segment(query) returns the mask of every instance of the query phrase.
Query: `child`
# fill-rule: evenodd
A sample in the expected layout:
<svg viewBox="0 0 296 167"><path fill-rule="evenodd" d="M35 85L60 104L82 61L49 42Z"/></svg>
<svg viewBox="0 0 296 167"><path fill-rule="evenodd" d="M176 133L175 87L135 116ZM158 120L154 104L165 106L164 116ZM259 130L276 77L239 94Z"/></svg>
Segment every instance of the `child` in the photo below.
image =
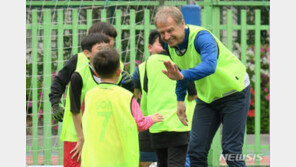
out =
<svg viewBox="0 0 296 167"><path fill-rule="evenodd" d="M87 92L85 98L85 108L82 120L82 125L84 137L84 144L82 152L82 167L89 167L108 166L117 167L139 167L139 150L138 135L137 130L142 131L148 129L154 123L162 121L162 116L158 114L153 114L152 116L144 117L135 98L133 98L133 94L115 84L120 74L119 61L119 54L114 48L104 48L91 58L91 63L96 72L101 77L101 83L97 86Z"/></svg>
<svg viewBox="0 0 296 167"><path fill-rule="evenodd" d="M149 167L152 163L157 161L157 157L154 149L151 148L150 135L149 130L144 131L139 133L140 154L140 167ZM146 99L146 95L145 91L141 91L143 89L143 85L145 66L145 60L144 62L140 64L138 68L136 68L134 73L132 77L134 82L135 89L134 90L134 95L137 99L139 97L139 93L141 92L141 99L140 106L142 111L144 115L147 115L146 102L145 97ZM155 30L151 32L149 36L149 43L148 47L150 54L154 55L153 54L159 53L164 50L159 41L159 33Z"/></svg>
<svg viewBox="0 0 296 167"><path fill-rule="evenodd" d="M191 120L193 113L195 102L193 100L197 98L196 93L195 86L193 82L190 83L188 89L188 98L185 100L189 122L189 126L184 126L180 121L177 115L177 105L175 91L175 86L176 82L169 79L160 71L165 68L162 61L170 60L169 55L163 50L164 44L157 30L155 30L150 33L149 42L149 50L152 55L144 63L139 66L139 74L135 73L132 75L136 82L137 75L139 75L140 85L135 82L135 88L140 88L143 96L141 100L141 108L145 108L146 112L150 115L156 112L162 113L164 117L164 121L158 124L154 125L149 129L152 149L155 149L157 156L157 165L160 167L171 166L176 167L181 166L185 167L185 162L189 137L189 132L191 128Z"/></svg>
<svg viewBox="0 0 296 167"><path fill-rule="evenodd" d="M61 140L64 141L64 167L80 167L80 155L83 143L83 136L81 128L81 113L80 109L82 100L86 92L91 88L100 83L100 79L96 77L94 73L91 69L88 62L85 62L78 67L72 75L70 82L69 91L67 95L63 125L61 136ZM109 44L109 39L106 35L99 33L91 34L85 37L81 42L81 46L86 57L89 58L96 53L101 49Z"/></svg>
<svg viewBox="0 0 296 167"><path fill-rule="evenodd" d="M49 95L50 100L53 110L53 116L54 120L61 122L63 121L64 108L60 101L63 94L64 93L73 73L73 72L77 70L80 64L88 63L90 61L89 60L84 53L85 52L81 52L72 56L64 66L58 73L54 78L54 79L51 86L51 91ZM88 31L88 35L95 33L100 33L105 34L109 38L111 47L115 46L114 45L114 41L117 35L116 29L110 24L108 23L103 22L99 22L92 25ZM131 91L133 91L133 83L131 79L131 77L127 71L123 71L122 72L122 77L118 84L123 87ZM123 63L121 63L121 69L123 70ZM69 88L67 89L67 93L68 95Z"/></svg>

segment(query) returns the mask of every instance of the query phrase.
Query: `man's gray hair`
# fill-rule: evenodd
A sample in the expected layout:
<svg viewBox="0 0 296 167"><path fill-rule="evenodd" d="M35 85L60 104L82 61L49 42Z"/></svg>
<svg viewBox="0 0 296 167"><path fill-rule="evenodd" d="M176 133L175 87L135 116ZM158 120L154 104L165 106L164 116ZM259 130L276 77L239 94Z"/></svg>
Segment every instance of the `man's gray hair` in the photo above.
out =
<svg viewBox="0 0 296 167"><path fill-rule="evenodd" d="M154 22L157 27L157 22L166 22L167 18L170 17L175 21L177 25L181 25L183 21L183 17L182 13L177 7L173 6L163 6L159 8L158 9L158 10L155 16L154 21Z"/></svg>

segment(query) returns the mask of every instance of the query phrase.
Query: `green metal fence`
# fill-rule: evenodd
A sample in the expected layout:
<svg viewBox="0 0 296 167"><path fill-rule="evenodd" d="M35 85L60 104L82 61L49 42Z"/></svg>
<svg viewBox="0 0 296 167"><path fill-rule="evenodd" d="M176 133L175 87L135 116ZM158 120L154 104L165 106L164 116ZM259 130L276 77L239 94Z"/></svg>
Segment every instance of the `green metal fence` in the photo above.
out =
<svg viewBox="0 0 296 167"><path fill-rule="evenodd" d="M79 43L81 34L85 34L95 19L102 21L106 21L109 19L107 6L130 6L128 24L122 24L123 12L122 8L114 10L114 26L117 30L116 47L121 54L127 47L129 51L126 54L130 63L130 72L134 71L136 64L136 60L139 60L138 52L136 46L138 41L136 39L137 33L142 32L143 44L142 59L149 56L148 45L148 39L150 30L155 28L152 20L154 11L152 11L147 7L158 7L159 1L135 1L121 2L85 1L81 2L73 1L27 1L27 23L26 28L27 32L31 33L31 37L27 37L31 45L27 47L27 65L31 65L31 70L27 71L27 78L31 78L30 82L27 81L27 101L32 101L32 144L26 147L27 152L31 152L34 165L38 164L38 157L41 151L44 156L44 164L52 164L52 151L57 152L58 160L58 164L63 164L63 143L59 140L57 145L53 146L52 139L52 126L51 107L48 96L52 79L52 72L61 69L65 60L65 38L69 36L72 45L71 50L71 54L79 53ZM226 32L226 45L231 51L233 47L233 32L240 30L239 34L241 50L241 60L245 65L247 62L247 31L255 31L255 115L255 145L250 145L246 144L246 139L243 149L244 153L254 149L254 154L261 154L261 150L265 149L269 150L269 145L264 145L260 144L260 88L260 69L260 47L261 43L260 39L261 31L269 31L270 25L261 25L261 14L259 9L255 9L255 24L247 24L247 10L243 9L235 15L240 17L240 24L233 24L233 11L231 7L241 6L242 7L265 7L269 8L269 2L255 1L257 2L235 1L230 2L215 0L196 1L202 8L202 25L212 31L215 35L219 37ZM220 141L220 129L214 138L212 146L209 155L209 165L216 166L220 165L221 146ZM137 6L143 7L142 22L136 22L136 18L139 13L132 7ZM178 6L185 5L187 1L166 1L164 5L173 5ZM100 11L100 18L93 18L93 6L101 6ZM128 32L129 36L129 44L123 47L123 31ZM227 9L226 23L221 23L221 11L223 7ZM85 9L86 20L83 24L79 23L81 8ZM40 109L43 109L43 126L39 124L38 114ZM66 11L71 11L71 22L66 23L65 19ZM39 127L43 128L43 145L40 145ZM62 124L59 122L57 135L60 135ZM70 30L72 34L66 36L65 31ZM261 162L257 159L254 165L259 165ZM56 70L52 65L57 64ZM43 98L39 95L43 92ZM56 46L52 47L55 42Z"/></svg>

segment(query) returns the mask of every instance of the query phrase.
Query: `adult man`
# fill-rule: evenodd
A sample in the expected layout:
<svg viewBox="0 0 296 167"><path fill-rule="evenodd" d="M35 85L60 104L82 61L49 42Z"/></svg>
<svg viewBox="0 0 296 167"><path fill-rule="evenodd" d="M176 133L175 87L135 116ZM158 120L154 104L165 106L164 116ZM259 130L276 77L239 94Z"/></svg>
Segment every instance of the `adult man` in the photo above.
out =
<svg viewBox="0 0 296 167"><path fill-rule="evenodd" d="M191 134L189 146L189 154L191 166L207 166L207 157L214 135L222 122L222 143L223 155L227 156L226 161L229 166L245 166L245 162L240 159L241 157L247 113L249 108L250 94L250 85L249 78L244 65L224 46L220 40L204 28L198 26L186 25L181 12L178 8L165 6L159 9L155 17L155 24L162 38L167 43L165 48L169 53L171 58L175 64L168 62L164 62L167 69L162 71L171 79L178 80L176 92L178 101L178 115L181 122L186 125L187 121L184 102L186 82L191 81L195 81L198 98L193 118Z"/></svg>

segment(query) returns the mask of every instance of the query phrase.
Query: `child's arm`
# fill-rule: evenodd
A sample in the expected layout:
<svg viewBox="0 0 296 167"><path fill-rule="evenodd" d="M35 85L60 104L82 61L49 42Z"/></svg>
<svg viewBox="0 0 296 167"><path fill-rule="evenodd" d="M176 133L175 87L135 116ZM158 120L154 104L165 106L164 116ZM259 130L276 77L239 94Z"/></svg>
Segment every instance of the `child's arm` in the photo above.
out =
<svg viewBox="0 0 296 167"><path fill-rule="evenodd" d="M72 113L72 116L75 127L77 133L78 139L77 143L74 149L72 150L71 150L70 154L74 152L73 157L72 155L72 159L77 155L78 155L77 162L79 162L81 157L83 142L84 144L84 140L82 128L81 116L79 112L78 114L76 113Z"/></svg>
<svg viewBox="0 0 296 167"><path fill-rule="evenodd" d="M156 113L151 116L144 117L141 110L139 105L135 98L133 98L132 101L132 105L131 107L133 116L136 122L138 129L138 131L144 131L150 128L153 124L158 122L163 121L163 116Z"/></svg>
<svg viewBox="0 0 296 167"><path fill-rule="evenodd" d="M50 101L53 109L53 116L54 120L61 122L63 121L64 108L62 104L60 102L62 95L65 92L66 86L69 82L74 71L75 71L77 62L77 54L73 56L69 59L69 60L64 66L58 73L54 78L52 83L51 86L51 91L49 94Z"/></svg>
<svg viewBox="0 0 296 167"><path fill-rule="evenodd" d="M54 78L52 83L51 86L51 91L49 94L49 98L52 105L59 103L62 95L65 91L66 87L70 80L72 75L74 72L75 71L78 57L77 54L73 56L69 59L69 60L64 66L58 73Z"/></svg>
<svg viewBox="0 0 296 167"><path fill-rule="evenodd" d="M71 78L70 91L69 93L70 97L70 109L72 116L73 121L78 138L77 144L73 150L71 150L70 154L73 153L72 159L76 156L78 156L77 161L80 161L81 154L84 141L83 133L82 129L81 114L80 110L81 106L80 98L81 96L82 85L83 85L81 76L78 73L74 72Z"/></svg>

